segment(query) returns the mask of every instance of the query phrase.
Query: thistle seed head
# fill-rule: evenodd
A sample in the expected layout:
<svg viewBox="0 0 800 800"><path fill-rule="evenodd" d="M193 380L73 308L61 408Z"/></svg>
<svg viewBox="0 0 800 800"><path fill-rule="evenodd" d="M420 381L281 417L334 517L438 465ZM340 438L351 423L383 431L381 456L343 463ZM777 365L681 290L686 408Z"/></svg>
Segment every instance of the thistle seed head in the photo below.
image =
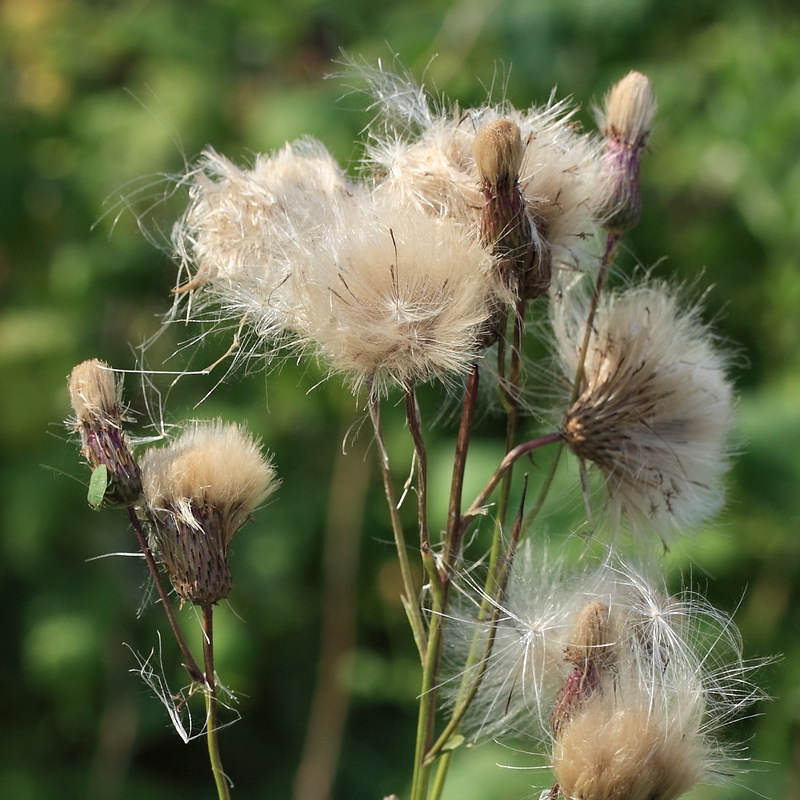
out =
<svg viewBox="0 0 800 800"><path fill-rule="evenodd" d="M317 250L298 248L292 279L297 302L291 327L301 344L309 345L327 360L333 370L345 373L355 388L367 383L382 391L392 385L407 387L414 383L436 379L448 382L467 372L479 354L481 336L492 311L497 286L493 274L493 259L455 220L435 218L410 205L393 202L384 197L364 196L357 205L342 209L325 248Z"/></svg>
<svg viewBox="0 0 800 800"><path fill-rule="evenodd" d="M733 421L733 392L726 375L727 362L695 309L681 310L677 297L656 284L605 297L598 309L583 369L579 396L563 418L562 429L567 446L581 459L595 465L602 474L614 523L624 516L638 529L652 528L664 536L672 531L693 526L717 513L723 502L722 478L728 466L728 441ZM567 375L577 375L579 346L569 333L562 333L558 341Z"/></svg>
<svg viewBox="0 0 800 800"><path fill-rule="evenodd" d="M259 504L277 488L278 483L270 459L263 455L254 439L238 426L217 421L212 423L196 423L166 447L149 449L142 457L142 467L145 513L151 527L154 550L180 598L201 605L213 604L228 596L231 586L228 552L231 541Z"/></svg>

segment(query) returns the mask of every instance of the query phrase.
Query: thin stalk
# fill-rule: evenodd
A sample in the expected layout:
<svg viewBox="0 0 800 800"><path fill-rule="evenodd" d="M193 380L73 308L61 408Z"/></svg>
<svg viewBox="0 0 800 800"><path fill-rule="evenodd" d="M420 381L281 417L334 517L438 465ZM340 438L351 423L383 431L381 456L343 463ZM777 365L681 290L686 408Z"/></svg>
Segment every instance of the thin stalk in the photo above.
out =
<svg viewBox="0 0 800 800"><path fill-rule="evenodd" d="M620 238L619 234L608 233L605 247L593 290L581 345L577 370L570 399L570 406L577 399L584 376L584 366L593 328L596 313L601 293L611 267L616 259L616 247Z"/></svg>
<svg viewBox="0 0 800 800"><path fill-rule="evenodd" d="M477 364L475 364L467 380L466 388L455 451L447 521L442 562L442 569L451 572L459 553L461 545L461 506L463 491L463 484L471 431L477 404L480 372Z"/></svg>
<svg viewBox="0 0 800 800"><path fill-rule="evenodd" d="M427 453L422 432L421 422L415 389L411 387L405 393L405 406L407 422L415 448L417 467L417 489L418 523L420 539L420 548L422 553L430 552L430 535L428 521L427 498Z"/></svg>
<svg viewBox="0 0 800 800"><path fill-rule="evenodd" d="M187 643L176 617L151 550L138 517L133 507L128 507L128 515L152 578L174 636L184 657L184 666L193 682L203 682L203 675Z"/></svg>
<svg viewBox="0 0 800 800"><path fill-rule="evenodd" d="M519 420L521 361L521 349L524 330L525 300L521 299L517 303L513 323L512 345L509 361L508 379L502 383L502 392L505 399L504 405L506 409L506 433L505 452L508 453L513 448L516 441ZM495 538L499 538L505 520L508 501L513 480L513 468L509 468L503 478L497 509L497 523L495 529Z"/></svg>
<svg viewBox="0 0 800 800"><path fill-rule="evenodd" d="M478 624L482 622L488 606L492 607L492 612L488 636L479 660L477 660L477 649L479 634L477 627L464 669L464 676L451 718L439 737L427 753L426 758L431 764L453 735L459 730L462 719L478 690L488 665L496 636L497 626L511 568L521 534L525 499L527 491L527 476L526 474L523 489L522 496L513 527L510 541L500 568L495 578L495 594L489 594L488 580L478 615ZM466 676L477 662L480 666L471 682L466 680ZM441 764L437 772L437 782L442 768Z"/></svg>
<svg viewBox="0 0 800 800"><path fill-rule="evenodd" d="M508 452L495 472L467 510L462 514L462 525L466 525L476 516L482 513L489 498L510 466L525 455L547 444L560 441L564 435L560 432L554 432L520 444Z"/></svg>
<svg viewBox="0 0 800 800"><path fill-rule="evenodd" d="M567 407L571 407L579 396L584 377L585 361L588 351L600 297L611 267L616 259L617 247L620 238L619 234L608 233L600 267L594 285L580 349L577 369ZM542 485L536 502L525 518L524 531L528 530L540 512L544 504L555 476L565 444L561 441L555 451L546 477Z"/></svg>
<svg viewBox="0 0 800 800"><path fill-rule="evenodd" d="M440 800L442 794L453 755L453 750L442 754L439 760L433 783L429 797L429 800Z"/></svg>
<svg viewBox="0 0 800 800"><path fill-rule="evenodd" d="M427 800L431 768L426 759L426 754L433 740L433 724L435 720L435 682L441 651L442 613L435 607L441 603L441 591L436 590L432 592L434 608L429 622L428 643L424 664L421 690L419 702L416 744L410 800Z"/></svg>
<svg viewBox="0 0 800 800"><path fill-rule="evenodd" d="M441 650L442 616L445 593L446 577L440 579L430 547L430 536L428 524L427 493L427 457L416 395L412 386L407 390L405 400L407 421L414 445L417 465L417 481L418 515L421 555L428 574L432 605L424 663L418 713L417 735L412 783L412 800L424 800L427 796L430 768L425 762L425 755L433 739L435 727L436 701L436 688Z"/></svg>
<svg viewBox="0 0 800 800"><path fill-rule="evenodd" d="M230 800L229 786L223 769L219 750L218 731L218 703L214 665L213 616L213 604L202 605L203 644L205 675L206 735L210 762L216 785L219 800Z"/></svg>
<svg viewBox="0 0 800 800"><path fill-rule="evenodd" d="M375 392L370 391L368 403L370 416L372 422L380 467L398 558L404 590L403 603L420 657L424 663L427 647L427 637L418 602L409 560L392 480L388 456L380 422L380 410L378 397Z"/></svg>

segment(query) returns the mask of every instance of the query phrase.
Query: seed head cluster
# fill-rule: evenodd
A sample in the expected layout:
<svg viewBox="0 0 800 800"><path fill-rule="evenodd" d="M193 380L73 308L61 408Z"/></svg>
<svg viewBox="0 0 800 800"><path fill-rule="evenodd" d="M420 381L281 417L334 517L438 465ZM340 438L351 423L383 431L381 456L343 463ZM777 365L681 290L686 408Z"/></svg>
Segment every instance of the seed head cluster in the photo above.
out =
<svg viewBox="0 0 800 800"><path fill-rule="evenodd" d="M259 340L318 354L356 388L366 384L384 389L437 379L448 383L467 371L494 337L492 327L499 308L520 298L532 299L546 292L554 272L556 287L592 267L583 256L586 239L599 230L598 204L602 190L601 137L578 132L567 104L555 103L521 112L506 104L436 113L422 91L379 69L362 71L383 111L369 129L361 178L348 179L321 143L307 140L291 144L272 156L259 156L252 169L241 169L211 150L185 178L190 194L190 207L172 234L182 266L177 291L178 301L238 321Z"/></svg>
<svg viewBox="0 0 800 800"><path fill-rule="evenodd" d="M565 101L519 111L504 101L467 109L436 105L420 87L379 67L359 69L378 111L367 131L360 175L350 178L320 142L303 138L243 168L210 149L184 178L190 206L172 232L180 267L173 315L233 324L258 346L241 357L282 353L308 355L372 400L434 380L455 390L492 347L508 418L507 458L557 440L600 480L601 508L611 530L625 526L662 539L705 522L721 508L734 404L727 359L695 306L684 304L679 293L653 281L616 292L604 288L620 237L637 224L641 213L640 161L653 127L656 99L650 79L633 71L608 92L596 134L581 131ZM731 772L731 751L719 742L717 732L760 698L733 622L690 591L670 595L650 567L638 568L615 551L623 540L616 537L599 558L575 567L516 541L510 558L485 583L505 590L492 597L476 585L472 568L459 586L457 558L437 572L446 633L442 651L413 602L413 576L405 599L420 652L449 654L454 673L431 694L449 694L460 715L466 686L471 689L459 730L470 740L526 734L547 745L558 793L566 800L674 800L698 781L714 781ZM235 534L279 484L270 459L241 427L218 422L193 424L166 446L149 449L137 464L126 444L118 384L104 363L91 361L74 368L69 389L86 460L110 471L105 501L135 507L148 529L152 549L181 600L209 608L232 591L228 555ZM531 307L552 329L551 345L570 396L558 408L558 430L516 448L526 315ZM460 535L461 481L454 470L451 515L457 519L444 535L444 553ZM466 457L472 408L465 407L456 459ZM487 494L511 473L505 460L489 481ZM414 435L421 466L423 436ZM585 276L597 277L590 299ZM468 606L457 608L455 585ZM426 510L420 506L420 527L427 527ZM436 547L426 540L424 558Z"/></svg>

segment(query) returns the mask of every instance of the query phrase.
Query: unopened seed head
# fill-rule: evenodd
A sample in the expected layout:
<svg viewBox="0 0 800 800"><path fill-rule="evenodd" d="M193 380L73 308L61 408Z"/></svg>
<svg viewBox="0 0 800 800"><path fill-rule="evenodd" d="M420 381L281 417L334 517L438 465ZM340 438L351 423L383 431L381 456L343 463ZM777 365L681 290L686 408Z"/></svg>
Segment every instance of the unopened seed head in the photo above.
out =
<svg viewBox="0 0 800 800"><path fill-rule="evenodd" d="M121 390L114 373L108 365L97 359L90 359L76 366L69 375L68 384L71 404L76 415L74 425L81 438L81 452L93 470L103 465L107 470L107 481L102 503L111 506L129 506L135 503L141 493L141 477L139 467L131 452L123 425L123 409L121 403Z"/></svg>
<svg viewBox="0 0 800 800"><path fill-rule="evenodd" d="M611 616L611 610L607 603L599 600L595 600L586 605L579 615L575 627L570 643L565 649L564 657L566 661L577 664L598 663L604 663L608 661L614 645L614 634Z"/></svg>
<svg viewBox="0 0 800 800"><path fill-rule="evenodd" d="M481 181L491 186L518 181L523 153L523 149L519 127L512 119L501 118L487 124L479 130L474 139L473 150L475 161Z"/></svg>
<svg viewBox="0 0 800 800"><path fill-rule="evenodd" d="M68 382L71 404L79 420L86 421L97 419L120 418L118 388L114 373L106 363L96 359L90 359L75 366L69 376Z"/></svg>
<svg viewBox="0 0 800 800"><path fill-rule="evenodd" d="M608 92L601 121L601 126L605 135L637 147L643 146L650 132L657 105L653 86L649 78L637 71L631 71Z"/></svg>

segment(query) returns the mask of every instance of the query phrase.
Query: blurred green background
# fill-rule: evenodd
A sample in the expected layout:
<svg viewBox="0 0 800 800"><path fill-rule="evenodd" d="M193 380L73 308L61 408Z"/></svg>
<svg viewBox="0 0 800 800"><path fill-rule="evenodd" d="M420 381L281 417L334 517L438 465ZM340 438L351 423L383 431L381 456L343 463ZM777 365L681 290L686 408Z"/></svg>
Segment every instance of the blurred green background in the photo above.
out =
<svg viewBox="0 0 800 800"><path fill-rule="evenodd" d="M489 86L518 106L546 102L553 86L580 102L585 125L609 85L635 67L654 81L661 109L644 170L645 220L627 240L621 266L656 265L656 274L713 287L705 299L709 317L740 350L742 454L732 475L729 509L718 524L694 538L669 563L693 576L716 604L737 614L749 656L783 653L760 677L775 700L731 735L750 739L753 764L725 789L697 788L692 798L800 797L800 490L800 235L800 16L796 3L700 0L368 0L171 1L4 0L0 5L0 434L0 595L2 606L0 797L27 800L82 797L115 800L215 797L201 740L182 745L162 708L131 669L158 644L157 630L166 631L158 607L141 603L146 587L143 565L130 558L89 559L135 548L122 513L92 513L84 502L87 476L61 422L68 414L65 377L76 362L97 356L120 368L136 367L135 347L158 331L175 277L166 244L185 197L169 197L174 176L208 144L241 163L306 133L319 137L345 165L357 164L359 132L369 119L364 100L326 77L342 49L369 62L398 60L419 79L466 106L483 101ZM346 430L362 417L355 402L332 381L309 393L318 378L313 368L287 366L279 374L259 372L225 381L195 410L223 373L187 378L170 389L170 377L157 378L167 423L199 415L247 421L273 451L285 485L234 544L235 594L219 612L218 673L238 695L242 719L222 736L223 757L239 798L291 798L300 761L322 781L296 799L322 800L326 774L335 776L330 796L357 800L405 793L412 748L417 670L401 607L388 530L366 430L338 457ZM448 799L534 798L549 778L541 772L500 769L494 763L536 764L534 757L488 745L456 759ZM141 382L131 375L126 390L142 434L161 409L146 407ZM192 359L180 353L165 368L201 367L223 354L228 343L217 338ZM486 418L475 441L488 466L498 451L501 422ZM430 440L434 464L445 469L452 426L445 421ZM174 689L183 683L174 646L164 638L163 668ZM168 330L148 354L154 368L172 353L179 330ZM318 739L305 739L315 690L329 713L312 724ZM402 429L390 420L395 450L408 451ZM338 766L339 725L350 697ZM320 659L328 682L317 683ZM327 513L331 493L339 511Z"/></svg>

